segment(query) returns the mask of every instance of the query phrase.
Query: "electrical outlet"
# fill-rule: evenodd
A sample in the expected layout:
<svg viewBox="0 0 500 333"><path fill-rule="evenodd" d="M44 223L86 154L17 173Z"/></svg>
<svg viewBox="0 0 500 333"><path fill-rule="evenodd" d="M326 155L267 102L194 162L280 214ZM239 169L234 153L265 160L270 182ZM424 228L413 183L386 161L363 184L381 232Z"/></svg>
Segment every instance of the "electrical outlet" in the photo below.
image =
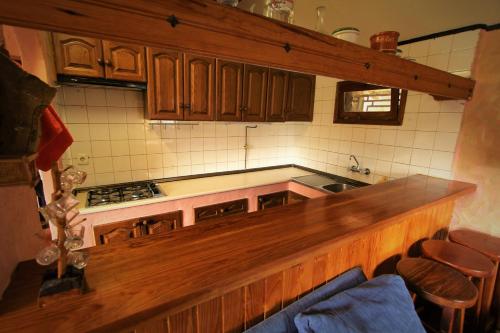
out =
<svg viewBox="0 0 500 333"><path fill-rule="evenodd" d="M89 156L86 154L78 154L78 165L88 165L89 163Z"/></svg>

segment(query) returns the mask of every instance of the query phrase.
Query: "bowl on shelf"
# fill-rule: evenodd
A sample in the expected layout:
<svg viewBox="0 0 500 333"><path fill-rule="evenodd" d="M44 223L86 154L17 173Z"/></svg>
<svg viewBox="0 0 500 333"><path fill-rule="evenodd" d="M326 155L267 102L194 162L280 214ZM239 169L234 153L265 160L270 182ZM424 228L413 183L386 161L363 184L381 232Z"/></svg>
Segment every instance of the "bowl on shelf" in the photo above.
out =
<svg viewBox="0 0 500 333"><path fill-rule="evenodd" d="M336 29L336 30L332 32L332 36L336 38L344 40L349 42L356 43L358 39L360 33L359 29L352 27L344 27L342 28Z"/></svg>

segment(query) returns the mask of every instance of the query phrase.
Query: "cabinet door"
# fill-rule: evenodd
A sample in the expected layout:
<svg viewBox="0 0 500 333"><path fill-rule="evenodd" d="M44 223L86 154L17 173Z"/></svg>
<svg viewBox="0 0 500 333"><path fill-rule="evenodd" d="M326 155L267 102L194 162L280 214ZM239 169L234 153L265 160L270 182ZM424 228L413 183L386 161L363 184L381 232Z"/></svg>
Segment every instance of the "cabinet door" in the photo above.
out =
<svg viewBox="0 0 500 333"><path fill-rule="evenodd" d="M186 54L184 56L184 120L188 120L205 121L214 120L215 90L215 59Z"/></svg>
<svg viewBox="0 0 500 333"><path fill-rule="evenodd" d="M183 85L182 60L182 53L169 50L153 48L147 48L148 84L147 92L148 104L148 114L150 119L163 120L183 120L183 115L182 103L183 97L182 93Z"/></svg>
<svg viewBox="0 0 500 333"><path fill-rule="evenodd" d="M296 73L290 73L288 95L288 104L286 116L286 120L291 121L312 121L313 117L315 86L315 77L316 76Z"/></svg>
<svg viewBox="0 0 500 333"><path fill-rule="evenodd" d="M148 235L165 233L182 227L182 211L175 212L150 216L141 219L145 226L146 231Z"/></svg>
<svg viewBox="0 0 500 333"><path fill-rule="evenodd" d="M113 244L124 242L132 238L136 238L142 236L143 232L141 226L142 228L142 223L135 219L134 220L112 223L96 226L94 229L94 233L96 245Z"/></svg>
<svg viewBox="0 0 500 333"><path fill-rule="evenodd" d="M129 81L146 82L145 51L144 47L131 44L109 41L102 41L105 67L105 74L107 79L125 80Z"/></svg>
<svg viewBox="0 0 500 333"><path fill-rule="evenodd" d="M211 205L195 208L195 223L198 223L202 221L217 218L233 215L243 214L248 212L248 199L241 199L233 201L227 202Z"/></svg>
<svg viewBox="0 0 500 333"><path fill-rule="evenodd" d="M288 196L288 191L282 191L284 192L279 192L258 196L258 210L268 209L269 208L283 206L287 204Z"/></svg>
<svg viewBox="0 0 500 333"><path fill-rule="evenodd" d="M216 71L216 80L217 84L216 95L216 120L223 121L242 121L242 94L243 72L243 64L220 60L217 60Z"/></svg>
<svg viewBox="0 0 500 333"><path fill-rule="evenodd" d="M266 118L267 121L276 122L281 122L285 121L285 115L287 96L288 82L289 74L288 72L274 69L270 69L269 76L269 84L267 101Z"/></svg>
<svg viewBox="0 0 500 333"><path fill-rule="evenodd" d="M288 191L287 205L288 204L290 204L297 203L305 201L309 199L308 197L304 196L292 191Z"/></svg>
<svg viewBox="0 0 500 333"><path fill-rule="evenodd" d="M52 33L53 38L56 64L56 69L58 74L92 77L104 77L104 73L102 55L102 48L101 41L97 39L75 36L59 33Z"/></svg>
<svg viewBox="0 0 500 333"><path fill-rule="evenodd" d="M244 72L243 95L243 121L257 121L262 122L266 120L267 89L269 69L267 68L251 65L244 65Z"/></svg>

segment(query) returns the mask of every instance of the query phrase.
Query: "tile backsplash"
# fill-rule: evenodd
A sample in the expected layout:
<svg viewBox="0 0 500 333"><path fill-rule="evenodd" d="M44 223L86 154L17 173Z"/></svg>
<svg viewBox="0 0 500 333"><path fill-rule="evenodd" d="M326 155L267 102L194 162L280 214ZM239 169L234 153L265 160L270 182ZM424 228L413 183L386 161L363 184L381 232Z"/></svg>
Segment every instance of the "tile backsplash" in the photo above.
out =
<svg viewBox="0 0 500 333"><path fill-rule="evenodd" d="M348 125L332 123L337 79L317 76L314 117L313 123L257 123L257 129L248 129L248 168L293 163L369 182L376 182L384 178L397 178L418 173L452 179L452 166L457 138L461 123L464 101L436 101L429 95L409 91L404 120L402 126ZM162 122L144 120L144 97L141 91L113 88L63 86L58 91L56 108L72 134L75 141L62 158L64 165L73 164L88 172L87 186L241 169L245 167L245 126L249 123L201 122ZM417 62L469 77L479 30L402 46L403 54L414 58ZM348 171L350 153L356 155L362 166L372 169L372 174L368 176L354 174ZM88 164L79 164L80 157L88 156Z"/></svg>

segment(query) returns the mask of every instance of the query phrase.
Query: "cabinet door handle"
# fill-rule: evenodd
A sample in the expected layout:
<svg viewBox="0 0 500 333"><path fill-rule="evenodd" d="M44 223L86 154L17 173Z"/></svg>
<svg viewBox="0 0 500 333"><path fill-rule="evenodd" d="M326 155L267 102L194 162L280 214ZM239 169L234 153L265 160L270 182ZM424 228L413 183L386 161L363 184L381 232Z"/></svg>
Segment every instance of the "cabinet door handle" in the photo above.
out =
<svg viewBox="0 0 500 333"><path fill-rule="evenodd" d="M182 106L184 107L182 108L189 109L191 108L190 104L186 104Z"/></svg>
<svg viewBox="0 0 500 333"><path fill-rule="evenodd" d="M97 62L100 66L104 66L104 62L100 57L99 59L98 57Z"/></svg>
<svg viewBox="0 0 500 333"><path fill-rule="evenodd" d="M105 62L104 62L106 66L110 67L114 67L111 61L109 60L105 60Z"/></svg>

